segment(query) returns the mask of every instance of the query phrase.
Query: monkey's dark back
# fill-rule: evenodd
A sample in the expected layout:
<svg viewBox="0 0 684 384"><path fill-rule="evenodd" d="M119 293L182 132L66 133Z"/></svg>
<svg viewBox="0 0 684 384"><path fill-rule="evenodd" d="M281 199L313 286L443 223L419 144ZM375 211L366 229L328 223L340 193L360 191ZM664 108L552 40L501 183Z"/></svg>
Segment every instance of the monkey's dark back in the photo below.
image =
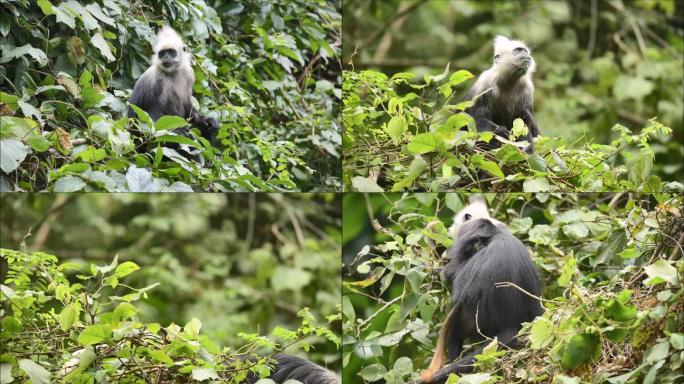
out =
<svg viewBox="0 0 684 384"><path fill-rule="evenodd" d="M484 335L495 335L503 330L532 320L544 311L538 301L514 287L496 287L497 283L511 282L535 296L539 296L541 291L538 275L525 246L516 238L507 231L497 231L483 248L478 251L461 266L455 275L452 286L452 303L458 310L471 316L474 320L477 312L477 323Z"/></svg>

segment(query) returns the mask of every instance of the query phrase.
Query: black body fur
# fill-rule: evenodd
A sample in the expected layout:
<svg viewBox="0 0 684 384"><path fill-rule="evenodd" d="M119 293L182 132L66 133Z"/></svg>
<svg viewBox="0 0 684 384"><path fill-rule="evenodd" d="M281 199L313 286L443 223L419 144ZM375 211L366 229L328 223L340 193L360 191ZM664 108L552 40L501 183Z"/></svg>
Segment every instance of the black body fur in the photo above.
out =
<svg viewBox="0 0 684 384"><path fill-rule="evenodd" d="M288 380L297 380L304 384L340 384L339 378L326 369L310 361L297 357L284 354L276 354L274 357L275 362L273 371L269 378L277 384L281 384ZM244 384L252 384L258 381L258 377L251 375Z"/></svg>
<svg viewBox="0 0 684 384"><path fill-rule="evenodd" d="M512 287L496 287L497 283L508 282L513 283L535 296L540 296L540 282L534 265L525 246L506 229L497 226L488 219L477 219L466 223L461 227L456 241L448 251L450 259L445 268L445 276L452 290L452 313L445 323L447 328L446 343L448 361L453 361L441 369L432 377L431 383L442 383L454 372L467 372L471 370L475 355L481 353L484 344L476 348L465 356L457 360L463 351L463 345L466 340L482 340L478 327L481 333L490 338L497 337L500 343L510 347L515 347L515 337L521 327L521 323L531 321L544 311L539 301Z"/></svg>

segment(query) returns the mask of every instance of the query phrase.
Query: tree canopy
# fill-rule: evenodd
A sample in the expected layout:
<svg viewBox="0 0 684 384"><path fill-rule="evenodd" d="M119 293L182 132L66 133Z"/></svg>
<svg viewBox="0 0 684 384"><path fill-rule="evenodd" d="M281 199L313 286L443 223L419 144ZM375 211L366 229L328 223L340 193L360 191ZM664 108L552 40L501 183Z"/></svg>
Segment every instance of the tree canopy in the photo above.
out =
<svg viewBox="0 0 684 384"><path fill-rule="evenodd" d="M48 191L218 191L339 190L341 77L339 64L341 15L339 1L193 0L167 1L47 1L11 0L0 3L0 63L0 102L1 190ZM215 148L201 137L185 138L169 132L185 123L177 118L164 118L153 124L143 115L129 121L125 112L133 83L147 69L155 34L162 25L171 25L183 37L193 56L196 80L193 89L198 108L221 122ZM189 161L159 147L165 143L178 143L201 149L200 161ZM134 151L135 137L132 132L142 125L153 132L143 138L154 148L149 154Z"/></svg>

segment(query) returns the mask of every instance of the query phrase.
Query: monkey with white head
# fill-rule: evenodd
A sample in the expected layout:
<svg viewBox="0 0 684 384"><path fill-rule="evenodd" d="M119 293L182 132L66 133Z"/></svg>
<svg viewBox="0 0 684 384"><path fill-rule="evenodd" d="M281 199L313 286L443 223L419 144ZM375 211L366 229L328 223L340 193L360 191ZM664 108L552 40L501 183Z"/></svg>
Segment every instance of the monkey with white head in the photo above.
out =
<svg viewBox="0 0 684 384"><path fill-rule="evenodd" d="M199 129L202 136L213 145L220 124L215 118L202 116L192 105L192 89L195 79L194 72L191 65L191 55L178 34L171 27L163 27L158 34L151 65L136 82L129 103L144 110L155 121L164 115L170 115L179 116L189 121L191 125ZM189 128L183 127L173 131L189 137ZM135 111L129 106L128 117L136 117Z"/></svg>
<svg viewBox="0 0 684 384"><path fill-rule="evenodd" d="M464 99L471 100L480 95L472 106L464 111L474 118L478 132L488 131L507 139L515 119L520 118L528 126L528 133L525 139L530 143L525 152L533 153L533 139L541 134L533 116L533 100L534 86L532 80L532 75L536 68L536 63L528 46L520 40L511 40L503 36L497 36L494 41L494 55L492 67L482 73L467 93Z"/></svg>
<svg viewBox="0 0 684 384"><path fill-rule="evenodd" d="M472 370L476 355L482 352L483 344L463 356L465 342L469 340L479 341L485 338L497 338L499 343L513 348L517 343L516 335L524 322L529 322L542 313L543 308L534 296L541 296L541 286L535 267L524 244L512 235L505 224L491 217L484 199L473 200L456 215L449 232L455 242L447 252L449 260L444 269L444 277L451 291L451 308L438 335L437 344L429 368L420 375L419 383L444 383L451 373L463 373ZM500 284L511 283L532 295L528 295L511 286Z"/></svg>

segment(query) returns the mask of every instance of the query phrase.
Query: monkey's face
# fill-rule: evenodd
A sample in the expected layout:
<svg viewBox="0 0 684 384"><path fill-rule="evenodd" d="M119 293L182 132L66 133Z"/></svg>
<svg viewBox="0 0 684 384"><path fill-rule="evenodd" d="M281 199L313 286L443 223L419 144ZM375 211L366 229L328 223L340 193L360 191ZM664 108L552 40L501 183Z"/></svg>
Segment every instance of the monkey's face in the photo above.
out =
<svg viewBox="0 0 684 384"><path fill-rule="evenodd" d="M173 47L161 49L157 52L156 57L157 61L161 70L168 73L177 71L181 64L183 60L185 53L185 48L184 46L179 50Z"/></svg>
<svg viewBox="0 0 684 384"><path fill-rule="evenodd" d="M504 73L510 74L511 76L520 77L528 73L532 73L535 68L535 62L531 55L528 47L520 41L516 40L510 40L502 36L498 36L495 40L494 49L494 65L502 69Z"/></svg>

